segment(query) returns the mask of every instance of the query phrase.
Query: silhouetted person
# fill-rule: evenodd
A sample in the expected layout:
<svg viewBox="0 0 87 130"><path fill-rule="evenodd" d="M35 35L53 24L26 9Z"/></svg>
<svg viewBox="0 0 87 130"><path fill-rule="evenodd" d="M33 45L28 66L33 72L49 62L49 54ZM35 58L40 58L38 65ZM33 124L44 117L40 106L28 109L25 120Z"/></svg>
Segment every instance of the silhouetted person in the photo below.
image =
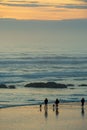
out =
<svg viewBox="0 0 87 130"><path fill-rule="evenodd" d="M81 100L81 106L84 107L85 99L83 97Z"/></svg>
<svg viewBox="0 0 87 130"><path fill-rule="evenodd" d="M48 116L48 106L47 108L48 104L48 99L46 97L44 101L45 107L44 105L45 114L45 118L49 117Z"/></svg>
<svg viewBox="0 0 87 130"><path fill-rule="evenodd" d="M40 103L40 111L42 111L42 105Z"/></svg>
<svg viewBox="0 0 87 130"><path fill-rule="evenodd" d="M55 102L56 107L58 107L59 101L57 98Z"/></svg>
<svg viewBox="0 0 87 130"><path fill-rule="evenodd" d="M44 101L46 107L48 105L48 101L47 97Z"/></svg>
<svg viewBox="0 0 87 130"><path fill-rule="evenodd" d="M46 115L48 108L48 99L46 97L44 101L45 107L44 105L45 115Z"/></svg>

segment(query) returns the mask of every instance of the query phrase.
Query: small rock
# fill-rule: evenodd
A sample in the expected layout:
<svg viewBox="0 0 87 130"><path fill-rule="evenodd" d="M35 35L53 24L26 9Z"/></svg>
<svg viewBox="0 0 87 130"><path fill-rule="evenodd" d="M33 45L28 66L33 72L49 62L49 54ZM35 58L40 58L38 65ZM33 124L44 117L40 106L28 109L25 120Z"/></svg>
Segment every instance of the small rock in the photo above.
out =
<svg viewBox="0 0 87 130"><path fill-rule="evenodd" d="M9 88L4 84L0 84L0 88Z"/></svg>
<svg viewBox="0 0 87 130"><path fill-rule="evenodd" d="M81 85L77 85L80 86L87 86L87 84L79 84Z"/></svg>
<svg viewBox="0 0 87 130"><path fill-rule="evenodd" d="M15 85L9 85L8 88L11 89L15 89L16 88Z"/></svg>

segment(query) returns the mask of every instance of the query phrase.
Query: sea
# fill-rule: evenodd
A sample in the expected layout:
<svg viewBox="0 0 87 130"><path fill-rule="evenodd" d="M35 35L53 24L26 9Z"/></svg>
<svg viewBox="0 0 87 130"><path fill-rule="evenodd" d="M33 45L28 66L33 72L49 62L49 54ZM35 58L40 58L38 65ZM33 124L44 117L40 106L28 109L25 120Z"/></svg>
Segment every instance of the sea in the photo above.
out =
<svg viewBox="0 0 87 130"><path fill-rule="evenodd" d="M14 107L17 106L36 105L43 104L45 98L48 98L48 102L50 103L54 103L55 99L58 98L59 99L61 103L76 102L80 102L81 98L84 97L86 102L87 100L87 53L85 52L64 52L62 51L58 52L52 51L54 52L47 50L43 51L39 49L40 50L28 51L17 51L0 52L0 84L4 84L8 86L11 85L15 85L16 89L0 89L0 108ZM63 88L58 89L52 88L25 88L24 86L29 83L33 83L36 82L53 82L67 84L71 84L73 85L69 85L67 88L61 89Z"/></svg>

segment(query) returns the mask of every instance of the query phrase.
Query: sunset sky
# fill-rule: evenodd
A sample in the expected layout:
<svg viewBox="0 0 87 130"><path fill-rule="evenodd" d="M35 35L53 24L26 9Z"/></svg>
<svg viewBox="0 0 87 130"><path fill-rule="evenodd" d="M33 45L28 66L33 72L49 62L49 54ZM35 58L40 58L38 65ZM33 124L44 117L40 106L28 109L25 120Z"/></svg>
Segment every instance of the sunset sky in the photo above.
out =
<svg viewBox="0 0 87 130"><path fill-rule="evenodd" d="M54 20L69 19L86 18L87 18L87 0L63 0L65 1L61 0L0 0L0 18L7 18L22 19L26 19L43 20Z"/></svg>
<svg viewBox="0 0 87 130"><path fill-rule="evenodd" d="M15 48L27 48L25 49L33 48L38 46L38 47L47 49L50 45L50 48L66 50L76 50L81 49L83 50L87 48L87 0L38 0L0 0L0 46L1 44L0 50L7 49L8 47L8 50Z"/></svg>

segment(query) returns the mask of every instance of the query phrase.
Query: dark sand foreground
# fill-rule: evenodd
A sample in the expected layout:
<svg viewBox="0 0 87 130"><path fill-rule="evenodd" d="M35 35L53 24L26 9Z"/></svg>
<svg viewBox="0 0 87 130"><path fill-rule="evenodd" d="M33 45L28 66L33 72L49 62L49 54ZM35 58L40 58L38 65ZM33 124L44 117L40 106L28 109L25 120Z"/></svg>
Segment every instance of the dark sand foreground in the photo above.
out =
<svg viewBox="0 0 87 130"><path fill-rule="evenodd" d="M84 108L84 109L81 108L80 103L70 103L68 104L60 104L59 109L57 110L53 110L52 105L48 105L48 110L46 111L44 110L44 106L42 106L42 110L41 112L39 106L30 106L16 107L10 108L0 109L0 130L87 130L87 103Z"/></svg>

